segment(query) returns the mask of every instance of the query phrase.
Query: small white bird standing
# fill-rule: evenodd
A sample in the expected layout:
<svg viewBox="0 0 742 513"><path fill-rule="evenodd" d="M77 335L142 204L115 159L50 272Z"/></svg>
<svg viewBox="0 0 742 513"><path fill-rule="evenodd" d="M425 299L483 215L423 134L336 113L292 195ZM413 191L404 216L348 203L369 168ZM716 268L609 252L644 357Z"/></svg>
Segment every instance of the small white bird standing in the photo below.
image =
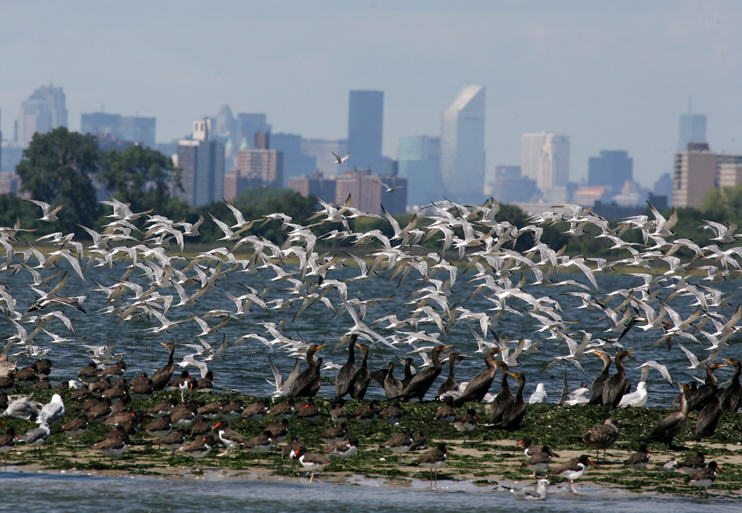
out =
<svg viewBox="0 0 742 513"><path fill-rule="evenodd" d="M545 403L548 397L543 383L538 383L536 389L529 398L528 403L533 404Z"/></svg>
<svg viewBox="0 0 742 513"><path fill-rule="evenodd" d="M618 406L621 407L642 407L646 404L648 397L648 393L645 380L638 382L636 391L625 395L621 399Z"/></svg>

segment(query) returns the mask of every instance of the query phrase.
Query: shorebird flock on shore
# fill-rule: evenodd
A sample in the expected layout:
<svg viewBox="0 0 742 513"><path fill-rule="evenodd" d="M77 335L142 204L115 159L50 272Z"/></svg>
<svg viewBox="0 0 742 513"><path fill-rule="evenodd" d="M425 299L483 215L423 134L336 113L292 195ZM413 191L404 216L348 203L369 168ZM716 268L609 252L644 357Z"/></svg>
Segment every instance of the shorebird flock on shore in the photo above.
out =
<svg viewBox="0 0 742 513"><path fill-rule="evenodd" d="M658 359L639 362L641 381L632 393L623 363L645 346L684 352L690 370L707 373L704 385L682 386L677 414L684 420L689 410L709 408L709 425L697 426L697 438L712 434L723 408L735 413L740 406L739 361L732 357L740 328L742 305L734 304L713 283L742 277L742 249L736 227L705 220L704 226L713 236L705 246L672 233L678 217L674 210L668 219L651 206L651 214L626 218L614 227L589 209L567 204L530 218L528 226L518 227L499 215L499 205L492 199L479 206L444 201L433 203L403 226L389 213L373 217L346 204L335 206L323 202L306 226L279 212L250 219L228 202L233 219L211 218L223 234L214 249L186 254L186 241L197 236L205 218L191 224L148 212L133 212L128 205L114 199L101 202L110 208L109 221L99 232L82 226L90 241L57 231L34 239L33 230L20 226L0 227L0 244L4 249L0 274L24 275L36 298L22 305L0 275L0 322L9 334L0 353L0 382L13 383L25 369L17 369L20 359L53 357L55 344L77 345L89 353L92 375L124 363L115 341L83 346L77 338L71 311L98 316L100 323L145 322L149 333L162 335L169 354L163 385L154 385L156 376L137 376L146 388L163 389L177 366L195 368L204 382L213 383L208 363L222 357L239 358L243 347L259 344L266 352L291 355L297 363L286 376L271 362L275 396L294 398L317 395L322 371L337 370L335 400L363 399L370 384L376 382L389 400L428 398L446 363L450 374L435 395L445 406L456 407L472 401L492 401L491 425L508 429L519 427L529 403L543 402L548 394L541 385L528 400L522 397L527 376L514 370L535 350L552 355L547 367L562 365L582 371L585 357L601 358L604 368L591 387L562 391L560 404L602 403L608 408L645 405L647 376L653 368L671 385L678 381ZM349 352L344 363L327 363L317 355L327 344L338 345L338 340L306 341L286 320L254 322L254 313L280 313L286 318L327 315L335 318ZM612 258L571 256L541 240L545 227L558 225L571 237L592 237L609 241ZM463 326L485 362L484 370L464 383L456 381L455 366L465 349L456 342ZM405 377L394 376L396 358L380 371L368 370L368 354L376 349L404 358ZM415 288L393 315L373 316L379 304L388 301L403 281ZM378 217L390 225L387 234L378 229L358 233L352 228L358 218ZM600 290L601 272L625 272L624 288ZM499 328L506 319L516 319L530 330L508 341ZM713 371L727 363L737 370L728 389L718 387ZM279 229L285 241L280 245L250 231L270 223ZM601 319L602 331L582 330L574 317L582 312ZM386 280L385 297L368 297L362 283L372 279ZM90 283L96 267L122 272L112 283ZM65 211L34 200L42 210L39 220L54 223ZM86 298L92 294L105 296L105 308L86 311ZM169 340L171 329L188 326L192 332L187 340ZM245 291L237 297L222 290L221 282L239 283ZM230 340L219 333L227 325L239 325L242 334ZM647 439L672 444L672 436L658 428ZM212 298L225 306L202 313L196 306ZM559 298L579 299L578 312L564 310ZM179 384L184 397L201 380L190 377ZM499 369L503 378L497 397L489 391ZM345 251L332 250L333 241L344 241ZM516 395L509 392L508 377L518 384ZM628 242L624 234L637 234L639 242ZM607 442L589 441L584 441L604 450ZM641 342L626 334L642 330ZM678 305L690 308L690 315L680 315ZM175 351L187 353L176 363ZM576 473L588 463L576 462ZM528 247L516 251L518 241ZM695 394L706 394L694 404Z"/></svg>

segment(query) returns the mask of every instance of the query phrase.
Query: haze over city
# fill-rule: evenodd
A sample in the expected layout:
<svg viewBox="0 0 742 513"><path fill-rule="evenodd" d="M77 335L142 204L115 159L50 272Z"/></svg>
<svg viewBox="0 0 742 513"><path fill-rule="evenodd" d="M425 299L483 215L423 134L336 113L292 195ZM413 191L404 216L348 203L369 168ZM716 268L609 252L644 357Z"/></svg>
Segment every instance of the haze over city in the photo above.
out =
<svg viewBox="0 0 742 513"><path fill-rule="evenodd" d="M440 133L441 113L465 84L481 84L487 88L485 145L487 166L519 164L523 132L552 131L571 137L570 179L578 181L586 176L588 158L603 149L626 149L634 159L634 179L646 186L671 169L678 135L678 118L692 97L693 111L708 116L708 141L713 151L740 152L742 105L737 101L742 81L742 34L736 29L742 21L742 5L732 1L688 2L672 1L603 3L568 1L439 2L435 1L384 2L219 2L211 6L187 0L159 2L28 2L4 1L0 37L4 51L0 96L3 134L9 137L21 103L39 85L52 83L65 89L70 129L79 129L80 113L98 111L157 117L157 141L169 141L189 134L193 120L216 113L220 105L229 104L235 112L265 112L274 130L321 138L343 138L347 127L348 90L369 89L384 91L383 153L395 159L400 136Z"/></svg>

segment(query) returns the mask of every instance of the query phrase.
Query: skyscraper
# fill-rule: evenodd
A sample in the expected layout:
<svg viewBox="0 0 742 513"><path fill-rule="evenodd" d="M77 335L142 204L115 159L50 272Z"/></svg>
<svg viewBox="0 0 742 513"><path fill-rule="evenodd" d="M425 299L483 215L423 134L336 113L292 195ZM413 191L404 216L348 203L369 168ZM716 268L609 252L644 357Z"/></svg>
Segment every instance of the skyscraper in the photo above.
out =
<svg viewBox="0 0 742 513"><path fill-rule="evenodd" d="M569 180L569 164L570 148L569 137L550 132L541 132L539 133L526 133L522 135L522 151L521 166L523 175L534 179L538 187L544 195L549 196L554 189L566 187Z"/></svg>
<svg viewBox="0 0 742 513"><path fill-rule="evenodd" d="M283 153L283 178L284 186L288 183L288 179L301 176L313 172L316 168L316 159L303 153L301 149L302 136L298 134L282 133L275 133L271 135L270 143L270 147Z"/></svg>
<svg viewBox="0 0 742 513"><path fill-rule="evenodd" d="M59 127L67 127L68 121L68 113L66 107L66 100L63 88L50 85L40 87L26 100L21 105L18 122L18 141L24 149L30 142L34 133L45 133Z"/></svg>
<svg viewBox="0 0 742 513"><path fill-rule="evenodd" d="M440 171L440 138L424 135L401 137L398 144L398 173L400 177L407 179L408 187L407 201L410 205L423 205L435 200L440 199L443 195L443 190Z"/></svg>
<svg viewBox="0 0 742 513"><path fill-rule="evenodd" d="M369 169L376 173L381 173L382 169L383 98L383 91L357 90L352 90L349 95L348 132L348 150L351 156L346 163L346 167L361 169Z"/></svg>
<svg viewBox="0 0 742 513"><path fill-rule="evenodd" d="M156 118L152 117L124 116L117 114L98 112L92 113L83 113L81 116L81 132L96 135L109 135L123 141L131 141L151 148L155 147Z"/></svg>
<svg viewBox="0 0 742 513"><path fill-rule="evenodd" d="M301 153L315 160L316 170L320 171L324 176L331 177L342 171L342 167L336 163L336 161L332 154L344 155L347 151L347 141L334 139L309 139L301 138Z"/></svg>
<svg viewBox="0 0 742 513"><path fill-rule="evenodd" d="M200 206L222 200L224 195L224 144L211 138L211 121L207 118L193 122L193 134L192 138L179 141L176 164L181 170L181 178L183 191L174 191L175 195L185 201L191 206Z"/></svg>
<svg viewBox="0 0 742 513"><path fill-rule="evenodd" d="M706 127L707 123L706 116L701 114L695 114L689 113L680 115L679 120L678 151L685 151L689 143L707 143L706 134Z"/></svg>
<svg viewBox="0 0 742 513"><path fill-rule="evenodd" d="M485 162L484 141L485 119L485 87L478 85L470 85L464 87L443 114L441 133L441 176L446 194L459 201L480 202L483 198Z"/></svg>
<svg viewBox="0 0 742 513"><path fill-rule="evenodd" d="M605 186L611 196L620 193L623 187L625 182L633 180L633 159L628 156L628 152L621 150L601 150L600 156L594 157L590 157L588 163L588 186Z"/></svg>
<svg viewBox="0 0 742 513"><path fill-rule="evenodd" d="M267 118L266 114L258 113L238 113L236 121L236 130L239 135L235 143L239 146L245 141L249 148L255 148L255 135L260 132L267 133L271 133L271 125L267 122Z"/></svg>

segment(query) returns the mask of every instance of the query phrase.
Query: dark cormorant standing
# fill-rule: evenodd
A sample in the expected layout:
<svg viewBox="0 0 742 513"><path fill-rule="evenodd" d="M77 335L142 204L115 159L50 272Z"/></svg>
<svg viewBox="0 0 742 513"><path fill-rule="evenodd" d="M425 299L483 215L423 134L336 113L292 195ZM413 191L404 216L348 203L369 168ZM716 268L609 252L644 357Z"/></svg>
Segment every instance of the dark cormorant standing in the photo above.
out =
<svg viewBox="0 0 742 513"><path fill-rule="evenodd" d="M514 373L507 371L518 383L518 387L515 398L505 410L502 417L502 426L505 430L510 431L519 428L526 413L528 405L523 399L523 392L526 382L525 374L519 373Z"/></svg>
<svg viewBox="0 0 742 513"><path fill-rule="evenodd" d="M609 377L606 381L603 387L602 398L602 404L609 409L617 407L622 397L630 388L630 384L625 377L625 372L623 362L624 358L629 358L633 355L630 351L622 350L617 353L615 357L615 364L617 371L614 375Z"/></svg>
<svg viewBox="0 0 742 513"><path fill-rule="evenodd" d="M488 392L495 377L498 364L494 359L494 355L501 350L498 348L490 348L485 354L484 359L487 367L473 378L459 397L454 400L454 405L458 406L468 401L472 401L481 402L484 397Z"/></svg>
<svg viewBox="0 0 742 513"><path fill-rule="evenodd" d="M351 334L348 346L348 357L346 363L340 368L336 377L336 401L340 401L345 395L349 393L352 385L352 379L356 371L355 362L355 347L358 336L357 334Z"/></svg>
<svg viewBox="0 0 742 513"><path fill-rule="evenodd" d="M442 368L440 357L440 352L452 349L454 346L446 345L440 345L433 348L431 353L432 365L424 368L417 372L410 380L404 388L399 398L408 399L415 397L422 401L426 393L440 373Z"/></svg>
<svg viewBox="0 0 742 513"><path fill-rule="evenodd" d="M448 392L457 390L458 386L455 373L455 364L463 358L458 352L451 352L448 357L448 367L449 371L446 379L439 387L436 393L436 399L440 399L442 395Z"/></svg>
<svg viewBox="0 0 742 513"><path fill-rule="evenodd" d="M602 397L604 384L609 377L609 370L611 363L610 356L605 351L594 349L592 350L586 351L586 353L594 354L602 360L604 365L602 371L593 382L590 388L590 399L588 404L602 404Z"/></svg>
<svg viewBox="0 0 742 513"><path fill-rule="evenodd" d="M714 391L698 414L695 429L695 441L698 442L704 437L713 435L715 431L722 413L721 390L715 387Z"/></svg>
<svg viewBox="0 0 742 513"><path fill-rule="evenodd" d="M682 429L687 419L688 407L687 394L690 388L688 384L681 384L680 406L678 410L660 420L651 433L642 439L646 441L657 441L667 444L668 448L672 448L672 443L674 438Z"/></svg>
<svg viewBox="0 0 742 513"><path fill-rule="evenodd" d="M724 360L730 365L735 366L735 371L730 384L726 389L724 389L720 397L722 408L725 411L736 413L739 407L742 406L742 384L740 384L740 374L742 370L742 361L731 358Z"/></svg>
<svg viewBox="0 0 742 513"><path fill-rule="evenodd" d="M175 348L175 344L171 342L161 343L169 352L168 361L166 365L160 369L154 372L151 378L152 382L152 389L155 391L163 390L168 384L174 370L174 364L173 357Z"/></svg>
<svg viewBox="0 0 742 513"><path fill-rule="evenodd" d="M508 379L507 365L502 365L505 371L501 383L501 389L492 404L492 412L489 423L496 424L501 423L503 414L513 400L513 396L509 386Z"/></svg>
<svg viewBox="0 0 742 513"><path fill-rule="evenodd" d="M368 369L367 362L369 351L368 347L364 344L357 344L363 355L361 363L354 375L352 381L352 386L350 390L350 394L353 399L360 400L364 398L367 389L371 378L371 374Z"/></svg>
<svg viewBox="0 0 742 513"><path fill-rule="evenodd" d="M715 398L718 392L717 378L713 372L717 369L726 365L717 362L716 364L711 364L706 366L706 376L705 383L699 387L695 391L691 391L687 396L688 406L689 411L699 411Z"/></svg>
<svg viewBox="0 0 742 513"><path fill-rule="evenodd" d="M314 356L316 352L322 349L325 345L311 344L307 350L306 356L306 360L308 367L298 375L287 395L290 397L311 397L315 395L319 389L320 368L322 363L322 359L315 359Z"/></svg>

